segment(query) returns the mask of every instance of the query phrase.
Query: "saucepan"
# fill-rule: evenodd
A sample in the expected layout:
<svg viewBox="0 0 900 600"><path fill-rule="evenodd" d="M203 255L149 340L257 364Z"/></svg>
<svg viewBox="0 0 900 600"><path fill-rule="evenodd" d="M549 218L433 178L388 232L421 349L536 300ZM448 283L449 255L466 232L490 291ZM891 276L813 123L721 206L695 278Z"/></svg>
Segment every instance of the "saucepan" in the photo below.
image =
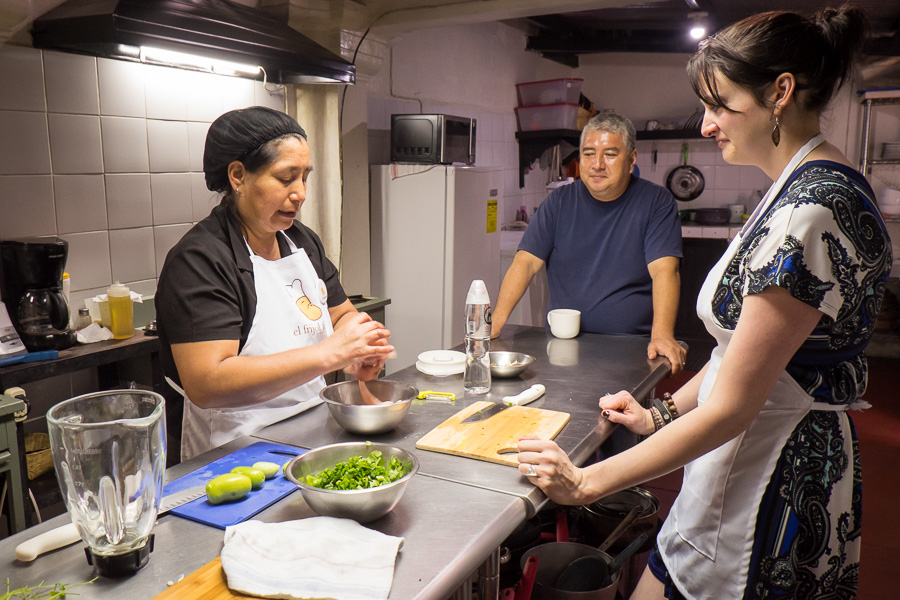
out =
<svg viewBox="0 0 900 600"><path fill-rule="evenodd" d="M639 550L646 540L646 534L632 541L630 545L613 557L600 548L608 548L629 528L641 511L636 506L598 547L568 541L568 530L564 522L557 524L557 542L547 543L531 548L520 558L523 570L530 559L537 558L539 565L533 581L532 600L615 600L622 563ZM599 584L594 575L599 575L603 582Z"/></svg>
<svg viewBox="0 0 900 600"><path fill-rule="evenodd" d="M687 164L688 150L688 144L684 143L682 148L683 158L683 164L674 168L669 174L667 179L666 186L676 199L680 201L690 201L700 196L704 189L705 185L705 180L703 174L696 168Z"/></svg>
<svg viewBox="0 0 900 600"><path fill-rule="evenodd" d="M621 550L642 533L647 533L650 537L648 547L639 551L646 551L651 546L661 523L658 514L660 502L652 493L642 487L631 487L586 505L578 507L576 514L576 524L584 542L593 546L600 546L604 540L608 540L613 532L637 510L637 517L608 548L614 553Z"/></svg>

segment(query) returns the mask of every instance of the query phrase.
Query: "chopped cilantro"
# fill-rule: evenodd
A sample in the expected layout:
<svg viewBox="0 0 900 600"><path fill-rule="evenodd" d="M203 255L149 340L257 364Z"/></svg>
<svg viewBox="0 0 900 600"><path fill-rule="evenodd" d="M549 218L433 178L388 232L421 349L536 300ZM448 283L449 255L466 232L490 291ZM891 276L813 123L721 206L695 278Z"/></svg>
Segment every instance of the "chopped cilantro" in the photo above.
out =
<svg viewBox="0 0 900 600"><path fill-rule="evenodd" d="M374 450L367 457L359 456L350 457L346 462L337 463L333 468L328 468L316 475L307 475L306 483L314 487L337 490L349 490L373 488L393 482L401 478L410 471L411 465L405 465L395 457L391 457L386 468L383 464L384 460L381 450Z"/></svg>

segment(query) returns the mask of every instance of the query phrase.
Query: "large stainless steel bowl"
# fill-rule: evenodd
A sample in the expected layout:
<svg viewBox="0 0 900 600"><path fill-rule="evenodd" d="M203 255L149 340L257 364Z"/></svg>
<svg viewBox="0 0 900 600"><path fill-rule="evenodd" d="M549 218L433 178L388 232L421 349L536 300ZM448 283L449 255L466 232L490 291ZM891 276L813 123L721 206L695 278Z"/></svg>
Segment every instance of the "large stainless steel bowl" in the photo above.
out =
<svg viewBox="0 0 900 600"><path fill-rule="evenodd" d="M362 524L379 518L392 510L400 500L408 483L418 470L419 462L415 455L403 449L385 444L370 442L349 442L324 446L307 452L292 459L286 468L286 476L299 487L306 503L319 515L354 519ZM386 465L392 456L411 466L409 472L399 480L382 486L360 490L330 490L311 486L306 483L306 475L317 475L325 469L334 467L337 463L344 462L354 456L367 456L374 450L381 450Z"/></svg>
<svg viewBox="0 0 900 600"><path fill-rule="evenodd" d="M489 353L490 359L490 367L492 376L500 378L506 378L518 376L535 360L533 356L524 353L505 351L492 351Z"/></svg>
<svg viewBox="0 0 900 600"><path fill-rule="evenodd" d="M327 405L331 414L344 429L353 433L363 435L375 435L387 432L394 428L403 420L411 405L411 400L417 396L418 390L413 386L397 381L380 379L365 382L366 389L381 403L367 404L360 388L360 382L354 380L328 385L320 391L319 395Z"/></svg>

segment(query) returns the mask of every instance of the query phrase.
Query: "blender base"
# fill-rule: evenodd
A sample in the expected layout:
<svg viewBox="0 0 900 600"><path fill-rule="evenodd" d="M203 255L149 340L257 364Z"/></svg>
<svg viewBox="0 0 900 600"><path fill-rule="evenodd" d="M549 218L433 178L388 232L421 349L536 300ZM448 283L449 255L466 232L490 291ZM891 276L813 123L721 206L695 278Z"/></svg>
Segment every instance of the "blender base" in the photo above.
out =
<svg viewBox="0 0 900 600"><path fill-rule="evenodd" d="M132 575L145 566L149 559L149 554L153 551L154 541L154 534L150 534L146 544L142 547L119 555L102 555L94 553L88 546L84 549L88 564L96 567L99 575L111 578L118 578Z"/></svg>

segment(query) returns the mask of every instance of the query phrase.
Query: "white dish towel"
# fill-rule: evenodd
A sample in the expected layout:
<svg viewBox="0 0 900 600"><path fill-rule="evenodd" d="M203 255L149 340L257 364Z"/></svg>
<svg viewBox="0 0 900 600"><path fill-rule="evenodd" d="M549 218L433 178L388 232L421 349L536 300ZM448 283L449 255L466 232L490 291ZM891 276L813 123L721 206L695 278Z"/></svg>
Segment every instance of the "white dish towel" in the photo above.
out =
<svg viewBox="0 0 900 600"><path fill-rule="evenodd" d="M277 523L268 523L252 520L226 528L221 560L229 588L235 591L265 598L290 599L383 600L388 597L392 583L395 558L405 538L389 536L367 528L352 520L327 517L312 517L299 520Z"/></svg>

